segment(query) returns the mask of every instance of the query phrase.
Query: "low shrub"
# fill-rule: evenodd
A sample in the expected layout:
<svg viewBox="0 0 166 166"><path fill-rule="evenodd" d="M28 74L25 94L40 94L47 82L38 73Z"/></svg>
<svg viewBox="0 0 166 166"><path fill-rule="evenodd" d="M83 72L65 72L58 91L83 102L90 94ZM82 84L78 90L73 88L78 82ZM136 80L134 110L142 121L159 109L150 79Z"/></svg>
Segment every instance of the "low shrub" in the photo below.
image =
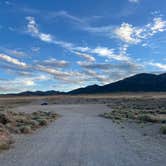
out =
<svg viewBox="0 0 166 166"><path fill-rule="evenodd" d="M20 132L24 134L28 134L32 132L32 130L30 126L21 126L20 128Z"/></svg>
<svg viewBox="0 0 166 166"><path fill-rule="evenodd" d="M6 150L10 148L10 144L8 142L4 141L0 141L0 152L2 150Z"/></svg>
<svg viewBox="0 0 166 166"><path fill-rule="evenodd" d="M37 121L38 121L40 126L46 126L48 123L49 122L45 119L37 119Z"/></svg>
<svg viewBox="0 0 166 166"><path fill-rule="evenodd" d="M53 120L57 119L58 115L56 113L39 111L30 114L26 113L20 113L12 112L6 111L8 112L3 111L5 112L0 112L0 150L8 149L9 148L11 143L13 143L10 133L19 134L27 134L31 133L38 128L44 126L48 125L49 122L50 124Z"/></svg>
<svg viewBox="0 0 166 166"><path fill-rule="evenodd" d="M160 129L160 133L166 135L166 126L161 126Z"/></svg>
<svg viewBox="0 0 166 166"><path fill-rule="evenodd" d="M151 115L145 114L141 114L143 115L139 115L138 118L141 122L154 122L152 123L157 122L157 119L153 118Z"/></svg>

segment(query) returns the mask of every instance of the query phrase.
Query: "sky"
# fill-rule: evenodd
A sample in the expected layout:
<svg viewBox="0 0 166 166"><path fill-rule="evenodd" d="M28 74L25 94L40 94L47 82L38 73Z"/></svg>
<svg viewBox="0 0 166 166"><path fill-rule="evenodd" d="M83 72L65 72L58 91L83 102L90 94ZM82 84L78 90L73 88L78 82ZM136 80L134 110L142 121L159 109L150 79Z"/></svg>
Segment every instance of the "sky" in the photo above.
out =
<svg viewBox="0 0 166 166"><path fill-rule="evenodd" d="M94 84L103 85L131 76L138 73L161 73L166 72L166 4L166 0L73 0L46 0L35 1L33 0L0 0L0 93L15 93L23 91L49 90L66 91Z"/></svg>

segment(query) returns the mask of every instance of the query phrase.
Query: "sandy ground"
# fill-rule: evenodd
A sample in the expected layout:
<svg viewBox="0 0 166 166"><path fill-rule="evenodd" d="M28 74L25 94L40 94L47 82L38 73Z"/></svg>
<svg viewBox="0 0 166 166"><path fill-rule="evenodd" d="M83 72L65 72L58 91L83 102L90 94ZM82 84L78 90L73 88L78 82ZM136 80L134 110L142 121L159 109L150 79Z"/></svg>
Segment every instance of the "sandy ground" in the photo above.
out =
<svg viewBox="0 0 166 166"><path fill-rule="evenodd" d="M55 111L63 116L57 120L46 128L40 130L34 134L26 136L22 136L16 139L16 143L13 148L0 154L0 165L3 166L77 166L151 166L165 166L166 160L166 146L160 144L159 140L149 136L144 136L139 132L131 127L127 128L121 128L121 125L115 124L109 119L105 119L98 116L98 114L108 111L108 107L102 104L80 104L75 105L69 104L71 105L50 105L46 106L34 105L30 105L18 107L17 111L31 112L32 111L42 110Z"/></svg>

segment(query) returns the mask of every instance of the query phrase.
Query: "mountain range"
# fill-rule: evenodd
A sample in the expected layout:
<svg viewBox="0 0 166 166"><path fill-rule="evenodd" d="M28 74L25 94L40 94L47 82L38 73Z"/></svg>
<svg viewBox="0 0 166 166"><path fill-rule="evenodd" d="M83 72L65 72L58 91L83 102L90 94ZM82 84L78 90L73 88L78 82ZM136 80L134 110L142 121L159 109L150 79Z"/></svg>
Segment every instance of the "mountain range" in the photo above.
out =
<svg viewBox="0 0 166 166"><path fill-rule="evenodd" d="M124 79L122 80L101 86L97 85L93 85L77 89L67 92L61 92L52 90L50 91L36 91L34 92L28 91L15 94L7 94L9 95L28 96L40 96L55 95L68 94L72 95L87 94L92 94L118 92L166 92L166 73L157 75L157 74L142 73Z"/></svg>

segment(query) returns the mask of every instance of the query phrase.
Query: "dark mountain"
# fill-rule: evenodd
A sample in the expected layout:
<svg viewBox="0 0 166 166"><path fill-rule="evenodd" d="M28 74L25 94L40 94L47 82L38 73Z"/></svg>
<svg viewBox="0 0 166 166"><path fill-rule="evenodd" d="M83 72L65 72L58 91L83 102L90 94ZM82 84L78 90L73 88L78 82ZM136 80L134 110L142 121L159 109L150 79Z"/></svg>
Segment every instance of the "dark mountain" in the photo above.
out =
<svg viewBox="0 0 166 166"><path fill-rule="evenodd" d="M45 96L56 95L65 94L62 92L51 90L49 91L33 91L35 92L31 91L27 91L15 94L6 94L11 96L13 95L22 96Z"/></svg>
<svg viewBox="0 0 166 166"><path fill-rule="evenodd" d="M158 75L153 74L141 73L143 74L138 74L131 77L126 78L122 80L112 83L102 86L100 86L94 85L83 88L80 88L69 92L69 94L90 94L101 93L120 92L155 92L166 91L166 73Z"/></svg>
<svg viewBox="0 0 166 166"><path fill-rule="evenodd" d="M92 85L90 86L86 86L88 87L76 89L69 92L66 94L91 94L98 93L101 87L102 86L96 85Z"/></svg>
<svg viewBox="0 0 166 166"><path fill-rule="evenodd" d="M42 96L57 95L70 94L68 95L79 94L93 94L102 93L121 92L166 92L166 73L157 75L158 74L152 74L142 73L124 79L119 81L102 86L97 85L93 85L82 88L76 89L69 92L61 92L52 90L48 91L37 91L33 92L31 91L27 91L16 94L5 94L8 96Z"/></svg>

